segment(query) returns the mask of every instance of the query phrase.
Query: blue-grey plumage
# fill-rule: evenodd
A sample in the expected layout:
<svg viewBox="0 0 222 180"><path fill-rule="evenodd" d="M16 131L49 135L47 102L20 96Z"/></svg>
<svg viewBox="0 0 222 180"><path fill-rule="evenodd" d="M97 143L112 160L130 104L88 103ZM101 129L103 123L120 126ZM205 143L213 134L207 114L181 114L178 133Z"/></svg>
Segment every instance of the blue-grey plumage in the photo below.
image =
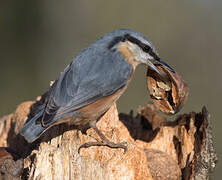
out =
<svg viewBox="0 0 222 180"><path fill-rule="evenodd" d="M43 127L41 123L39 123L37 124L36 122L42 115L44 111L44 109L41 110L41 111L34 116L31 120L26 123L20 132L20 134L22 134L26 139L29 143L30 143L37 139L41 134L42 133L46 130L48 129L44 127Z"/></svg>
<svg viewBox="0 0 222 180"><path fill-rule="evenodd" d="M138 64L143 63L148 65L161 74L161 73L155 66L155 64L161 64L169 68L171 67L166 64L163 64L150 41L141 34L131 30L121 29L108 34L99 39L85 49L81 51L67 67L50 89L48 95L46 103L39 112L39 113L26 123L20 132L28 142L33 142L44 132L50 127L64 122L63 118L68 117L72 117L69 121L76 125L83 125L99 119L112 105L121 95L125 90L137 65ZM41 123L36 123L39 119Z"/></svg>

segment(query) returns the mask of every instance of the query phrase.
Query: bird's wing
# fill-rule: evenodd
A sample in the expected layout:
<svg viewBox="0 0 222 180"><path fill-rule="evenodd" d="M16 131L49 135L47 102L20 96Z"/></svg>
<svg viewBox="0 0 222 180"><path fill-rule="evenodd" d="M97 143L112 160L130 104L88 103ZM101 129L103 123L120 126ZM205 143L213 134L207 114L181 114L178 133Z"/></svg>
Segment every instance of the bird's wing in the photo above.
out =
<svg viewBox="0 0 222 180"><path fill-rule="evenodd" d="M42 124L46 126L52 124L59 117L63 117L72 112L96 101L104 97L108 96L112 94L124 86L129 78L132 72L132 67L119 53L103 52L103 54L91 56L84 56L84 53L76 58L65 70L61 75L54 86L52 88L42 121Z"/></svg>

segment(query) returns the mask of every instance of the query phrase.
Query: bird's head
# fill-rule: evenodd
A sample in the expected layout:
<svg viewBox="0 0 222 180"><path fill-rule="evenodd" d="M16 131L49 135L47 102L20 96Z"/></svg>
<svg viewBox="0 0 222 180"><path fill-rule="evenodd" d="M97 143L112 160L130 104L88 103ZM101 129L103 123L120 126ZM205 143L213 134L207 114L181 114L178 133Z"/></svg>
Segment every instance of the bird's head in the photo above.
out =
<svg viewBox="0 0 222 180"><path fill-rule="evenodd" d="M129 62L135 66L138 64L145 64L156 71L159 74L164 77L166 76L161 72L159 70L156 66L157 65L161 65L167 67L171 72L175 71L167 64L163 61L162 61L154 47L150 41L140 33L131 30L123 29L122 29L114 31L105 37L109 39L109 43L107 48L112 51L119 51Z"/></svg>

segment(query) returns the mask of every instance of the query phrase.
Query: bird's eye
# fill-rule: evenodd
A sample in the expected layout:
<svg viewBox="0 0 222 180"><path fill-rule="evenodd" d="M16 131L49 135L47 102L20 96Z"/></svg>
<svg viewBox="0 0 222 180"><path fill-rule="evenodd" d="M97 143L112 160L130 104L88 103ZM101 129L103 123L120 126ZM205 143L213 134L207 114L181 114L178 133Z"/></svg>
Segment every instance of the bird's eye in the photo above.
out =
<svg viewBox="0 0 222 180"><path fill-rule="evenodd" d="M150 47L146 45L144 45L143 50L148 53L150 51Z"/></svg>

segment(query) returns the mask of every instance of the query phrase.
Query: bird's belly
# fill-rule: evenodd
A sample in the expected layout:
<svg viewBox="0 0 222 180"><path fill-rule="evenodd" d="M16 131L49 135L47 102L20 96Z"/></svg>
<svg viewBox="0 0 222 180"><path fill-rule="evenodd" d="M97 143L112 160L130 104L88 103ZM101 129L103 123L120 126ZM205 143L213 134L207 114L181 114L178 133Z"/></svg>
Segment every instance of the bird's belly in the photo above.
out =
<svg viewBox="0 0 222 180"><path fill-rule="evenodd" d="M82 108L77 111L80 117L83 121L88 121L88 122L97 120L117 101L122 94L126 88L126 87L120 89L113 94L109 96L104 97L91 104L88 105Z"/></svg>

